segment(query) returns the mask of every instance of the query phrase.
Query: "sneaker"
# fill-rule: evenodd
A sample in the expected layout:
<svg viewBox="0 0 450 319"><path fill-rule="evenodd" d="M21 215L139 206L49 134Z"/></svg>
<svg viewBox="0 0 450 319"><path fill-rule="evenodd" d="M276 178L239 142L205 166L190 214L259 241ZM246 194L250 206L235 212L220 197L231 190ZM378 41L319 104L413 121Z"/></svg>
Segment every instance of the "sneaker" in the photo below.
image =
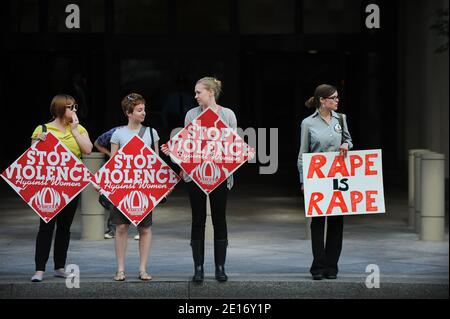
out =
<svg viewBox="0 0 450 319"><path fill-rule="evenodd" d="M32 276L31 281L34 282L42 282L43 278L43 274L36 274Z"/></svg>
<svg viewBox="0 0 450 319"><path fill-rule="evenodd" d="M134 240L139 240L140 238L139 234L138 234L134 236Z"/></svg>
<svg viewBox="0 0 450 319"><path fill-rule="evenodd" d="M115 236L114 232L110 231L108 233L107 231L104 235L104 238L107 239L111 239L115 238Z"/></svg>
<svg viewBox="0 0 450 319"><path fill-rule="evenodd" d="M67 278L68 276L68 274L63 270L65 269L57 269L55 270L54 271L54 277L63 278Z"/></svg>

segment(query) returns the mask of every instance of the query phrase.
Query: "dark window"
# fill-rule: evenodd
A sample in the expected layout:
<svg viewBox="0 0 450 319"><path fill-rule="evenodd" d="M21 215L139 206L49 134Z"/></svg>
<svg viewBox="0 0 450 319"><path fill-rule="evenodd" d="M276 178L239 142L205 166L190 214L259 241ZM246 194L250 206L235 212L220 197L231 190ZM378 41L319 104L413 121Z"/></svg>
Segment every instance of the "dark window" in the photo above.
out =
<svg viewBox="0 0 450 319"><path fill-rule="evenodd" d="M168 1L160 0L114 0L114 28L116 33L163 33L168 31Z"/></svg>
<svg viewBox="0 0 450 319"><path fill-rule="evenodd" d="M360 33L360 15L361 5L360 1L350 0L303 0L303 19L304 23L303 28L303 33Z"/></svg>
<svg viewBox="0 0 450 319"><path fill-rule="evenodd" d="M217 32L217 33L230 31L230 0L217 0L213 1L199 0L177 0L177 32L184 32L209 33Z"/></svg>
<svg viewBox="0 0 450 319"><path fill-rule="evenodd" d="M11 5L12 29L13 32L39 32L39 11L38 0L19 0L17 1L10 1Z"/></svg>
<svg viewBox="0 0 450 319"><path fill-rule="evenodd" d="M290 34L295 32L295 0L281 0L277 1L267 0L238 0L239 8L239 22L240 32L246 34Z"/></svg>

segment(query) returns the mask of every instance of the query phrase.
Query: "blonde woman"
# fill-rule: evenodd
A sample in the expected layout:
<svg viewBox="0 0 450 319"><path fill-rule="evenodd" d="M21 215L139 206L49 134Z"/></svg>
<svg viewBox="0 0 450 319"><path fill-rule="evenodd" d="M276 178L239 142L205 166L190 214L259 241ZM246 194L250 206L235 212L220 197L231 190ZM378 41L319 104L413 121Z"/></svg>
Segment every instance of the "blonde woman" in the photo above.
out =
<svg viewBox="0 0 450 319"><path fill-rule="evenodd" d="M230 176L227 181L218 186L214 191L209 194L211 209L211 215L214 231L214 243L215 279L221 282L227 281L228 277L225 272L225 262L228 243L226 216L226 207L228 191L233 187L233 176ZM206 211L206 195L192 180L189 176L183 173L183 178L187 185L192 213L191 240L191 244L194 263L194 275L192 279L193 282L202 282L204 279L204 247L205 233ZM234 112L230 109L217 104L217 100L222 90L222 82L213 77L205 77L198 80L195 86L195 96L198 106L188 111L185 117L185 126L191 122L205 110L209 108L218 113L222 120L230 127L236 129L237 127L237 121ZM162 145L162 151L168 156L169 151L166 145Z"/></svg>

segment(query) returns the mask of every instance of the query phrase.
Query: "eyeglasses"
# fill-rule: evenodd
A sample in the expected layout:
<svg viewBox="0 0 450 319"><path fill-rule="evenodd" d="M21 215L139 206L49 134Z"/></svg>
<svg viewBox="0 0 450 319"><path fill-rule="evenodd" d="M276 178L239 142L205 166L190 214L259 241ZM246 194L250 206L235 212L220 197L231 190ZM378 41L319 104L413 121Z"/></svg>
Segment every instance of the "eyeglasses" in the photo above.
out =
<svg viewBox="0 0 450 319"><path fill-rule="evenodd" d="M74 104L70 105L67 105L66 108L68 108L72 111L77 111L78 109L78 104Z"/></svg>
<svg viewBox="0 0 450 319"><path fill-rule="evenodd" d="M336 102L340 101L339 100L339 96L334 96L336 97L328 97L325 99L330 99Z"/></svg>

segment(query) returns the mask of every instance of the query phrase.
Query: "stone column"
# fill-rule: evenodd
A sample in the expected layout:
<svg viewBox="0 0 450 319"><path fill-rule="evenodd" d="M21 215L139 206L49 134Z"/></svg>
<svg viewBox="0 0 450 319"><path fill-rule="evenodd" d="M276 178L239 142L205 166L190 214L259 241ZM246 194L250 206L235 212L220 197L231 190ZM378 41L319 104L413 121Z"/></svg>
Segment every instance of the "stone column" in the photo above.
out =
<svg viewBox="0 0 450 319"><path fill-rule="evenodd" d="M408 209L409 213L408 218L408 226L413 229L414 229L415 225L415 198L414 193L415 189L414 172L414 154L417 152L429 152L429 150L427 149L410 149L409 151L408 162Z"/></svg>
<svg viewBox="0 0 450 319"><path fill-rule="evenodd" d="M103 240L105 225L104 219L105 209L98 203L99 194L91 184L83 190L81 197L81 205L82 229L81 240ZM83 155L82 160L86 167L94 174L104 165L105 159L105 154L98 152L93 152L89 155Z"/></svg>
<svg viewBox="0 0 450 319"><path fill-rule="evenodd" d="M425 151L423 152L415 152L414 155L414 209L415 213L414 222L414 229L416 233L420 233L420 223L421 219L420 215L421 201L421 167L420 169L421 161L421 156L429 152Z"/></svg>
<svg viewBox="0 0 450 319"><path fill-rule="evenodd" d="M444 154L434 153L427 153L421 155L421 180L420 187L421 191L420 210L421 214L420 233L420 240L429 241L443 241L445 236L445 158Z"/></svg>

